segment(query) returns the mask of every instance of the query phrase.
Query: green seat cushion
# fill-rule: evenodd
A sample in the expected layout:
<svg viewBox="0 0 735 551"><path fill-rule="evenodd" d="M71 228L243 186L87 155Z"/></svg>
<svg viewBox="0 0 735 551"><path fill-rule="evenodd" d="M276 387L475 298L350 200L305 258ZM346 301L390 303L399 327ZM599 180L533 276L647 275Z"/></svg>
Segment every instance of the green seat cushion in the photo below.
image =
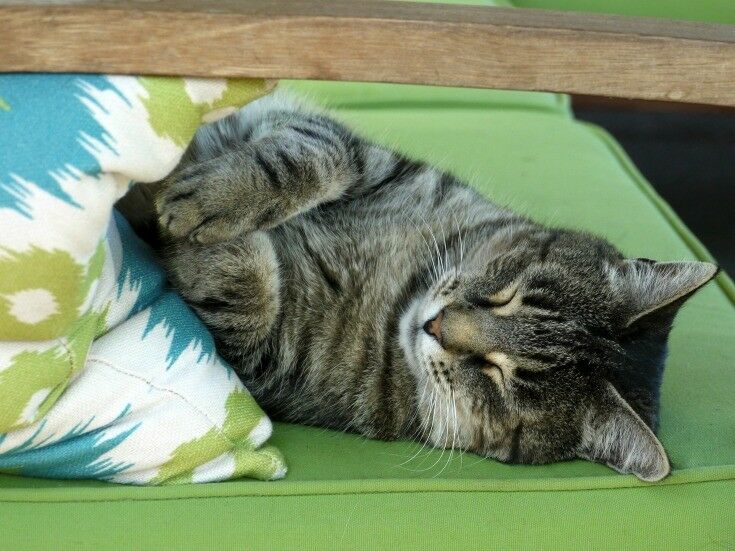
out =
<svg viewBox="0 0 735 551"><path fill-rule="evenodd" d="M639 16L729 24L735 24L735 3L730 0L630 0L511 0L512 4L517 7L538 8L552 10L604 13L632 16Z"/></svg>
<svg viewBox="0 0 735 551"><path fill-rule="evenodd" d="M353 82L334 83L315 81L283 81L282 85L295 90L302 95L341 111L375 111L381 109L391 112L395 110L434 109L445 107L455 110L459 108L482 110L489 109L541 111L565 115L570 115L570 98L563 94L501 90L487 90L468 88L431 87L431 93L427 95L427 87L419 85L409 85L391 86L382 84Z"/></svg>
<svg viewBox="0 0 735 551"><path fill-rule="evenodd" d="M384 443L322 429L276 424L273 440L289 461L289 475L280 482L241 481L170 488L129 488L93 482L66 482L0 477L0 539L14 546L88 542L90 547L138 542L144 547L177 546L214 548L238 543L246 548L526 548L530 545L566 548L650 548L653 541L665 547L735 546L735 438L734 293L731 281L723 273L685 306L672 333L670 359L664 380L660 437L670 454L674 471L662 484L648 485L597 464L579 461L542 466L511 466L470 455L429 450L411 442ZM597 128L573 120L564 100L552 95L378 85L307 83L293 85L336 107L340 116L369 136L455 171L494 199L549 223L587 229L607 236L628 255L667 259L709 258L705 250L649 187L611 138ZM44 530L28 533L41 520ZM136 526L135 540L130 540L130 526Z"/></svg>

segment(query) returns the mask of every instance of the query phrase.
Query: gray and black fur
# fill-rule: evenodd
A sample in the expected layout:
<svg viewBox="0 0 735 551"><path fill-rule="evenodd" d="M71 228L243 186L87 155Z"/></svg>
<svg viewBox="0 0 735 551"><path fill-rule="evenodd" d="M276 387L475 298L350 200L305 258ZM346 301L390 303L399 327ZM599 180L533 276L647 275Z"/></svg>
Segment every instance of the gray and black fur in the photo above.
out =
<svg viewBox="0 0 735 551"><path fill-rule="evenodd" d="M463 449L507 462L538 463L585 457L647 480L661 480L671 468L655 432L658 420L658 396L668 335L675 313L686 298L715 275L717 268L709 263L626 260L609 242L585 233L545 227L492 203L448 173L365 140L331 118L277 94L259 100L235 114L201 130L176 171L164 184L156 200L171 280L213 333L220 349L267 412L278 419L357 432L373 439L417 439L436 446Z"/></svg>

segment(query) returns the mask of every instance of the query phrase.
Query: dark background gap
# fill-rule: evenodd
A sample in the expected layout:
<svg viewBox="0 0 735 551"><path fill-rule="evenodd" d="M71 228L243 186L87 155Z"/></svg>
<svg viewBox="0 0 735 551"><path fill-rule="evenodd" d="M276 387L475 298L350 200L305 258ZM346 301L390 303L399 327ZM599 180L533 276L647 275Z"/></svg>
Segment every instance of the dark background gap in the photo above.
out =
<svg viewBox="0 0 735 551"><path fill-rule="evenodd" d="M723 269L731 275L735 275L735 109L726 109L645 102L632 102L581 97L573 97L573 106L576 118L593 123L604 128L615 137L640 171L709 250Z"/></svg>

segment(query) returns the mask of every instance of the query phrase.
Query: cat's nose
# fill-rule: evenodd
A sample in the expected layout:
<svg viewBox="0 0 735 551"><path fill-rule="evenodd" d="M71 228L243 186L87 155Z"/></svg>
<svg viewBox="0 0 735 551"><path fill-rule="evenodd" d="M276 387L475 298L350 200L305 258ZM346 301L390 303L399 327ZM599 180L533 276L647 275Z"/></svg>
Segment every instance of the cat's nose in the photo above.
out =
<svg viewBox="0 0 735 551"><path fill-rule="evenodd" d="M426 322L423 327L424 331L428 334L434 337L440 344L442 343L441 330L441 325L444 315L444 310L441 310L436 317Z"/></svg>

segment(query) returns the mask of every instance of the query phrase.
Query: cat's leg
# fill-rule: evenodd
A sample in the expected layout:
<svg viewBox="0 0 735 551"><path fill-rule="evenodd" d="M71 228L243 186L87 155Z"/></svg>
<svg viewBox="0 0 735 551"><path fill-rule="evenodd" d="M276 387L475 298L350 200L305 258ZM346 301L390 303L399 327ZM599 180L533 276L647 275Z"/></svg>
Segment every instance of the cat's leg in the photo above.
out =
<svg viewBox="0 0 735 551"><path fill-rule="evenodd" d="M156 200L166 248L167 271L172 282L210 328L229 358L240 354L239 368L257 361L280 311L280 283L278 262L267 229L322 202L336 198L360 178L362 143L339 124L323 116L300 112L295 106L267 98L251 108L246 108L238 119L230 118L203 129L192 144L174 173L165 180Z"/></svg>
<svg viewBox="0 0 735 551"><path fill-rule="evenodd" d="M361 142L340 125L325 116L282 109L282 104L274 102L270 112L267 105L259 107L256 122L240 133L233 131L231 122L213 126L193 144L192 152L166 182L156 201L161 226L174 240L183 239L199 243L214 243L227 240L238 234L273 228L288 219L321 203L338 198L361 177ZM247 118L247 108L238 116Z"/></svg>
<svg viewBox="0 0 735 551"><path fill-rule="evenodd" d="M280 283L278 262L270 239L266 232L257 231L225 242L206 245L183 240L171 243L165 259L168 274L174 285L212 331L219 342L218 347L232 360L239 355L244 360L252 361L268 337L277 319L280 308Z"/></svg>

